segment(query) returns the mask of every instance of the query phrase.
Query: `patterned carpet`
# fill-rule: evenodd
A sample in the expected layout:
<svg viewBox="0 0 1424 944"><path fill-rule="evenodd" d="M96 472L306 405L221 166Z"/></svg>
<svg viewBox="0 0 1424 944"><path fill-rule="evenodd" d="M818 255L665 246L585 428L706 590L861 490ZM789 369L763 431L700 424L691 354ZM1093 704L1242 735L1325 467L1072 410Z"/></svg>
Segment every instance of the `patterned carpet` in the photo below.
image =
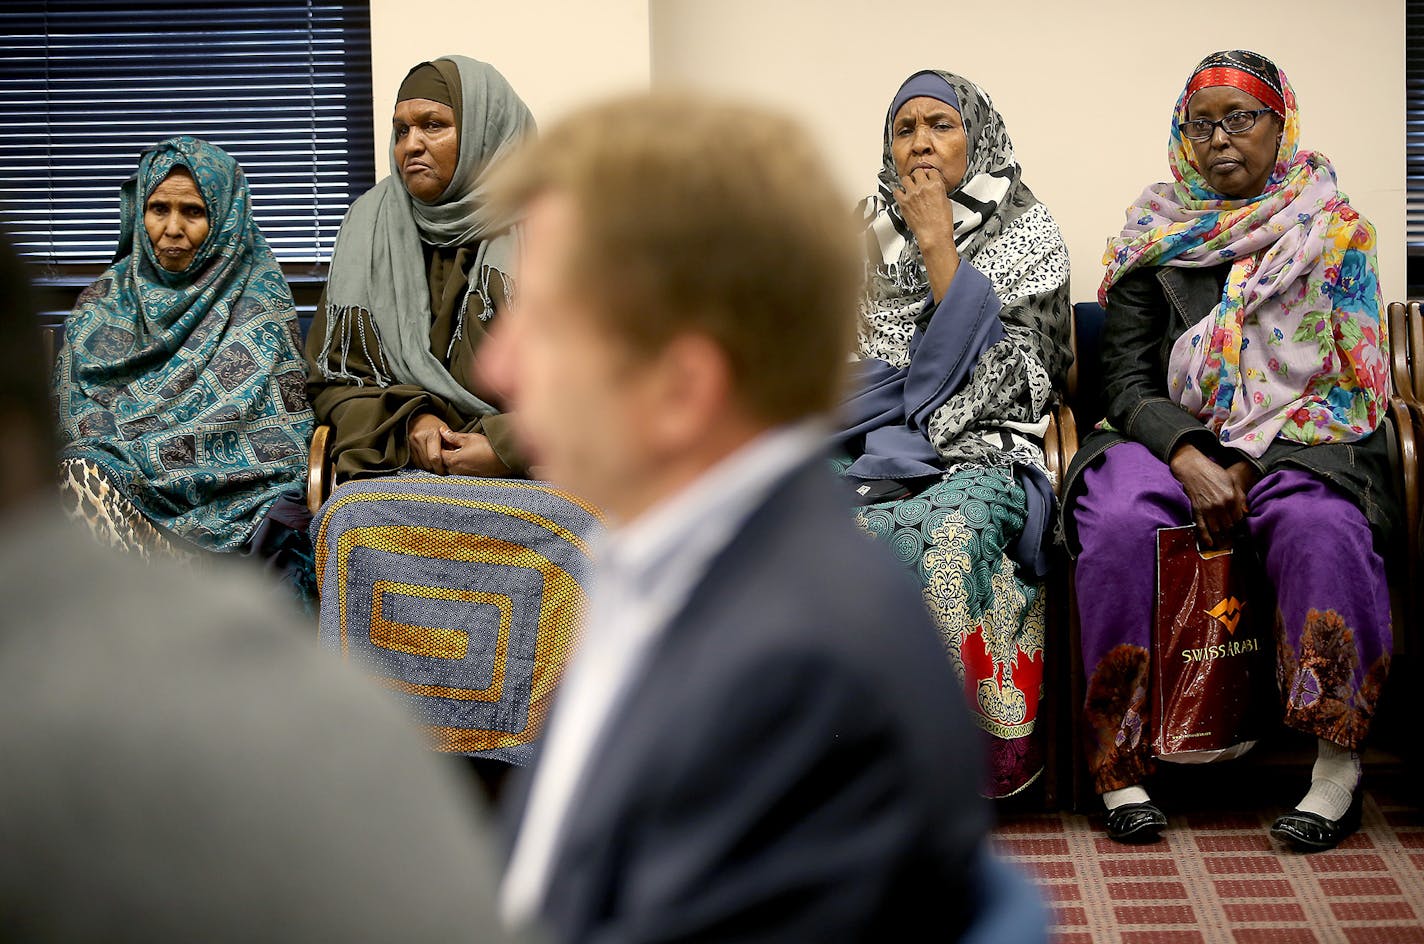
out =
<svg viewBox="0 0 1424 944"><path fill-rule="evenodd" d="M1233 771L1173 771L1170 784L1153 791L1169 814L1170 826L1161 843L1134 847L1113 843L1103 835L1103 816L1001 812L995 841L998 851L1036 878L1053 910L1055 944L1413 944L1424 941L1424 819L1418 790L1407 790L1408 778L1390 777L1368 779L1362 830L1333 851L1306 856L1283 851L1268 837L1267 828L1303 771L1273 772L1242 766Z"/></svg>

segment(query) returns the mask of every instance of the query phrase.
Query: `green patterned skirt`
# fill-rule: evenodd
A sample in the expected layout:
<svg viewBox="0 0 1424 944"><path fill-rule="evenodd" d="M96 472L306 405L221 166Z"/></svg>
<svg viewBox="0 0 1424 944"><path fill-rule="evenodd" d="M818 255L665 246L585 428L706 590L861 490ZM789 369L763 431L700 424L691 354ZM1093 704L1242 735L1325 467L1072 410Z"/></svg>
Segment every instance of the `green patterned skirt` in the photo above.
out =
<svg viewBox="0 0 1424 944"><path fill-rule="evenodd" d="M1007 469L966 466L911 498L862 507L856 514L861 528L888 544L897 557L919 574L927 607L935 619L975 721L987 734L988 796L1000 797L1014 794L1032 783L1043 769L1042 740L1034 734L1044 678L1045 599L1043 583L1026 581L1005 552L1018 537L1026 519L1026 494Z"/></svg>

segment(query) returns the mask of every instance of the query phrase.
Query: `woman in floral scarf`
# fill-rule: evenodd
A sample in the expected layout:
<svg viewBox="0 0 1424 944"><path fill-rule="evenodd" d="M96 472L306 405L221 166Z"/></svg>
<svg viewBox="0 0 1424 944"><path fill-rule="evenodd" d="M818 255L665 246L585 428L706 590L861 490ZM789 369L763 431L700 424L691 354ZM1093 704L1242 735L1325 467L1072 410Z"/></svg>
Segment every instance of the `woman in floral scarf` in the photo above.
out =
<svg viewBox="0 0 1424 944"><path fill-rule="evenodd" d="M1153 615L1156 529L1195 523L1203 546L1223 547L1237 535L1254 545L1276 598L1279 678L1288 726L1317 736L1319 754L1305 798L1271 827L1277 838L1308 851L1335 846L1358 822L1359 745L1367 732L1389 664L1391 633L1382 547L1394 512L1384 437L1374 435L1387 406L1387 336L1381 331L1374 228L1350 206L1325 155L1300 149L1295 93L1279 68L1254 52L1230 51L1209 55L1194 71L1175 108L1169 146L1173 181L1152 185L1128 208L1124 230L1109 243L1100 298L1108 313L1102 350L1108 421L1086 439L1068 475L1066 523L1077 566L1084 663L1090 673L1086 704L1091 772L1109 810L1108 834L1121 841L1153 840L1167 822L1141 785L1151 771L1148 655Z"/></svg>

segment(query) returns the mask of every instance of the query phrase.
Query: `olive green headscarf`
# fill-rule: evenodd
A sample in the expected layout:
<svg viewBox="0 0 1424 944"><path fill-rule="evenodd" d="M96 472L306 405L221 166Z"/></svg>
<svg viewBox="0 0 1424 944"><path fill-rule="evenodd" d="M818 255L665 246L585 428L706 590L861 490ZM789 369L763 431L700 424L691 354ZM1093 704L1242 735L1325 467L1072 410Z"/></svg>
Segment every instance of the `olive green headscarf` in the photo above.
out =
<svg viewBox="0 0 1424 944"><path fill-rule="evenodd" d="M458 91L459 87L458 69L447 60L441 63L444 69L431 62L423 62L412 68L403 80L397 94L397 102L418 99L430 100L450 107L455 114L458 129L460 114ZM453 82L444 75L447 70L451 75Z"/></svg>
<svg viewBox="0 0 1424 944"><path fill-rule="evenodd" d="M353 204L343 222L335 246L327 292L327 332L319 363L326 379L362 383L346 370L346 353L353 343L361 344L360 319L351 317L357 310L367 311L379 334L379 362L374 364L377 385L414 384L440 397L467 415L489 415L497 410L464 388L429 349L432 317L422 243L440 247L479 245L467 292L456 321L455 339L460 339L471 293L482 301L482 319L492 315L491 277L496 274L507 293L513 270L516 247L507 220L498 218L486 207L490 168L501 156L535 130L534 117L503 76L489 64L461 56L447 56L413 68L401 88L402 99L416 97L448 102L455 114L459 141L456 168L447 189L430 205L412 198L406 189L394 156L394 132L390 149L391 174ZM334 343L341 352L339 371L326 366Z"/></svg>

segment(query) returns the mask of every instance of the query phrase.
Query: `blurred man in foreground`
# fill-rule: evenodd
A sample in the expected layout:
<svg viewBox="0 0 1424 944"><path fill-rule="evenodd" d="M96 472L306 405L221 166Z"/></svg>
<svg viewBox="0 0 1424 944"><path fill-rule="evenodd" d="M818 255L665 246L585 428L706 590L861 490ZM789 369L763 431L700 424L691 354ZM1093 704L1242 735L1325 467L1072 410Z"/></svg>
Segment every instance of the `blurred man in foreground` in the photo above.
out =
<svg viewBox="0 0 1424 944"><path fill-rule="evenodd" d="M976 915L970 885L988 814L977 796L977 745L933 627L902 567L858 532L822 452L825 415L839 398L852 337L861 268L845 205L806 136L788 118L685 97L620 101L573 115L509 163L501 195L527 214L521 288L511 329L492 358L539 465L550 478L608 511L614 527L604 547L585 625L531 782L500 900L506 919L518 927L542 919L561 941L954 939Z"/></svg>

